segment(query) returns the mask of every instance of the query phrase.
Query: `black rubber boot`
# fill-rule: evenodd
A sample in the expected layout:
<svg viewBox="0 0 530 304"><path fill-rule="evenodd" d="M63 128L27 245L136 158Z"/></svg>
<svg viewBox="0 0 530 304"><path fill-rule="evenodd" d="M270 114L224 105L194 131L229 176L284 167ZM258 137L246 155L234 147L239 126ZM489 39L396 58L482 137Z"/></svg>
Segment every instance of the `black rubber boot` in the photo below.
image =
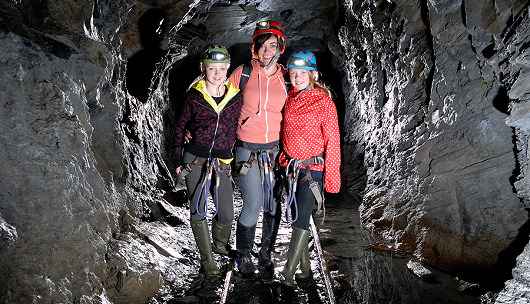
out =
<svg viewBox="0 0 530 304"><path fill-rule="evenodd" d="M261 247L258 256L258 261L260 273L260 279L267 282L271 282L274 277L274 268L275 266L271 259L271 253L274 247L277 235L280 222L280 218L281 214L278 212L276 215L272 216L267 213L263 213L262 228Z"/></svg>
<svg viewBox="0 0 530 304"><path fill-rule="evenodd" d="M238 256L236 260L240 274L245 278L254 280L258 278L258 273L257 269L252 260L251 252L253 247L256 227L255 225L250 227L244 226L238 222L236 230L236 248L238 252Z"/></svg>

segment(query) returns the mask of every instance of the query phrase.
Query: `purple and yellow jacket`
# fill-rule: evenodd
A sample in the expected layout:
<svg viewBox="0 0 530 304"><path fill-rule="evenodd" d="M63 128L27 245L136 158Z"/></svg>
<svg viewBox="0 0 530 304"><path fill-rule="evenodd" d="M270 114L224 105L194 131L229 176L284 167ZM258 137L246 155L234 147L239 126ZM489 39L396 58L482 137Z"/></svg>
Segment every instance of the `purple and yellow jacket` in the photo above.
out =
<svg viewBox="0 0 530 304"><path fill-rule="evenodd" d="M184 133L185 128L191 132L192 137L189 143L184 146L186 151L198 157L202 157L206 158L210 157L223 159L223 161L229 163L233 157L233 148L236 136L236 129L241 110L242 102L242 94L239 93L239 89L232 85L230 79L223 84L227 87L226 95L218 105L208 92L206 88L205 82L202 78L184 95L183 110L177 122L174 139L173 158L175 168L182 165L181 161Z"/></svg>

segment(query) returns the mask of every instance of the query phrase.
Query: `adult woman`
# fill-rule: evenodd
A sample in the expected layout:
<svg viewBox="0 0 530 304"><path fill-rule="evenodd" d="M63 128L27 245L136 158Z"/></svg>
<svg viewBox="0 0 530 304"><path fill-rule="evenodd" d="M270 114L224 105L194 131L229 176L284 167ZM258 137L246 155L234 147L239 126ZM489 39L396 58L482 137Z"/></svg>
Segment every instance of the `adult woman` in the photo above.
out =
<svg viewBox="0 0 530 304"><path fill-rule="evenodd" d="M280 212L276 212L278 201L274 198L273 191L275 184L275 178L272 170L278 150L283 109L287 95L284 77L285 68L276 62L285 49L285 38L282 26L278 23L273 21L263 21L257 23L253 37L251 69L247 82L242 91L243 97L243 104L237 128L236 155L236 160L239 167L239 182L243 199L243 207L237 223L236 238L236 247L239 254L238 263L240 272L244 277L257 278L257 270L252 261L250 253L253 247L256 225L263 205L264 209L261 248L258 257L262 279L269 281L273 279L274 267L270 257L275 240L279 221ZM244 66L239 66L230 77L234 84L239 85L243 77Z"/></svg>
<svg viewBox="0 0 530 304"><path fill-rule="evenodd" d="M220 272L213 258L208 225L206 217L210 217L207 213L207 197L210 190L217 206L212 223L212 233L214 250L223 254L228 254L225 247L228 242L234 216L233 191L229 165L233 158L232 151L235 140L235 132L242 105L242 96L230 80L226 80L230 61L230 57L226 48L221 45L213 44L207 46L203 54L201 65L202 77L190 86L190 90L185 95L182 113L176 126L174 144L174 163L179 180L185 176L187 189L190 199L190 221L195 240L199 249L201 258L201 269L207 277L218 276ZM182 150L185 127L191 132L191 138L184 146L184 154Z"/></svg>
<svg viewBox="0 0 530 304"><path fill-rule="evenodd" d="M299 261L301 273L296 275L298 279L307 279L311 275L308 248L309 220L316 201L321 202L323 197L320 190L325 179L325 191L336 194L340 189L340 138L336 108L328 88L318 81L316 59L313 53L308 51L298 51L291 56L288 62L289 74L291 86L284 111L283 133L282 144L284 149L279 157L280 165L286 168L289 187L287 203L293 211L291 219L293 228L288 253L288 259L282 272L282 285L290 287L294 286L293 276Z"/></svg>

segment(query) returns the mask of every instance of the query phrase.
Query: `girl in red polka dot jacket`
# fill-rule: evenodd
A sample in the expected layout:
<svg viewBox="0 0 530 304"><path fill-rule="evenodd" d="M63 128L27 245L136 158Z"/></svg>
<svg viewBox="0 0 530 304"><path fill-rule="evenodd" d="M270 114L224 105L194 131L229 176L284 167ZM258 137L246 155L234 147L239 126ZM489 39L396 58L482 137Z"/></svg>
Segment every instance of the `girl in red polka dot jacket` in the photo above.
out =
<svg viewBox="0 0 530 304"><path fill-rule="evenodd" d="M287 218L292 224L292 232L287 261L282 272L281 282L283 287L292 288L294 284L293 276L299 263L301 271L296 274L296 280L311 279L311 274L308 247L309 223L312 211L316 203L320 206L323 202L323 190L332 193L338 193L341 185L340 178L340 165L341 161L340 146L340 138L336 108L328 88L318 81L318 75L315 55L308 51L297 51L290 57L288 64L291 86L284 110L283 131L283 150L279 158L280 165L285 168L287 177L286 186L288 195L287 202Z"/></svg>

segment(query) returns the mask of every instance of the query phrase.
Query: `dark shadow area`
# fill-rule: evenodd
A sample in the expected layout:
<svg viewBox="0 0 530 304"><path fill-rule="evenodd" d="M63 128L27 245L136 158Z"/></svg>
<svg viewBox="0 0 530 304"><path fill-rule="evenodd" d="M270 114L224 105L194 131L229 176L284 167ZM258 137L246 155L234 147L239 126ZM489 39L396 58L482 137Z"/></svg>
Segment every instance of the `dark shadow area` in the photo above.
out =
<svg viewBox="0 0 530 304"><path fill-rule="evenodd" d="M493 43L485 47L482 51L483 56L488 59L489 59L495 55L496 53L495 48L495 44Z"/></svg>
<svg viewBox="0 0 530 304"><path fill-rule="evenodd" d="M131 57L128 61L126 75L126 86L129 93L137 98L142 102L146 102L149 95L149 91L156 66L167 52L161 49L160 45L163 39L162 33L167 22L167 15L165 11L161 9L150 9L141 16L138 23L138 26L142 49Z"/></svg>
<svg viewBox="0 0 530 304"><path fill-rule="evenodd" d="M318 69L321 74L321 78L322 82L329 86L331 90L333 95L332 97L337 109L339 128L341 134L345 134L344 124L345 110L345 99L342 87L342 80L343 76L340 71L337 71L334 67L333 61L336 60L330 50L326 48L325 52L319 52L315 53L317 60ZM343 144L342 140L343 136L341 136L341 144Z"/></svg>
<svg viewBox="0 0 530 304"><path fill-rule="evenodd" d="M243 64L250 64L252 58L250 49L251 47L251 43L249 39L249 43L237 43L227 48L231 57L231 64L229 69L228 74L229 75L238 67Z"/></svg>
<svg viewBox="0 0 530 304"><path fill-rule="evenodd" d="M512 130L512 137L513 151L515 156L515 167L512 172L512 174L509 178L510 183L512 187L512 191L517 194L517 190L515 187L515 183L518 179L521 173L521 166L519 160L517 156L519 152L517 149L517 136L515 132L515 128L511 128Z"/></svg>
<svg viewBox="0 0 530 304"><path fill-rule="evenodd" d="M487 271L488 275L484 277L484 281L480 281L480 285L487 290L491 290L495 292L500 292L504 287L505 282L513 278L512 273L513 268L516 266L516 259L523 251L525 247L530 241L530 209L526 209L529 219L519 230L518 234L514 241L505 249L499 254L499 258L497 263L491 270L491 272Z"/></svg>
<svg viewBox="0 0 530 304"><path fill-rule="evenodd" d="M168 89L170 104L175 112L176 116L180 115L183 98L189 87L196 78L201 75L200 66L200 56L197 54L190 54L173 66L169 73L169 85Z"/></svg>
<svg viewBox="0 0 530 304"><path fill-rule="evenodd" d="M499 88L499 89L496 96L495 97L492 102L495 109L499 111L504 114L509 115L510 109L510 98L509 98L507 89L503 86Z"/></svg>

